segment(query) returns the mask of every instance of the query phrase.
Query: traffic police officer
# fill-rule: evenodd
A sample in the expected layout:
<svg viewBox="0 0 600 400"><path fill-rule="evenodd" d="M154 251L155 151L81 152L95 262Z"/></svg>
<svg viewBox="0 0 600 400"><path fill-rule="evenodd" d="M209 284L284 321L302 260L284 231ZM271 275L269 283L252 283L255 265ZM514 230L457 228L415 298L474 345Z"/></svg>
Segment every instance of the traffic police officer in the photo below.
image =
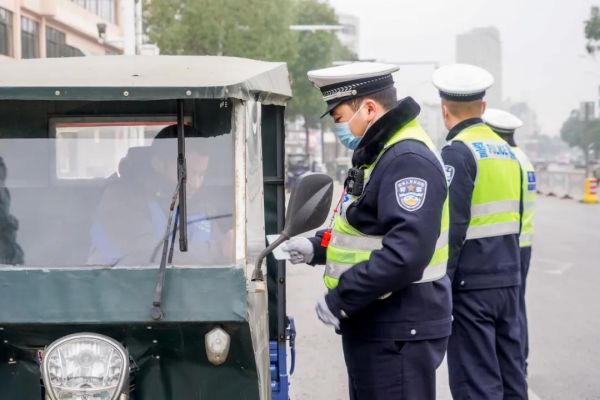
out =
<svg viewBox="0 0 600 400"><path fill-rule="evenodd" d="M536 195L536 180L535 169L525 153L517 145L514 138L515 131L523 125L522 121L514 115L506 111L495 109L487 109L483 116L484 122L489 126L510 145L521 166L522 176L522 185L521 208L522 213L521 228L519 239L520 246L521 274L520 299L520 308L519 319L521 327L521 341L524 363L525 361L525 371L527 371L527 362L529 350L528 339L528 328L525 299L526 281L530 264L532 249L532 241L534 229L534 207Z"/></svg>
<svg viewBox="0 0 600 400"><path fill-rule="evenodd" d="M486 70L470 65L456 64L443 67L434 72L433 82L440 92L444 122L449 132L447 138L449 142L442 152L449 184L450 206L450 252L448 270L453 289L453 328L448 347L448 362L451 393L455 400L476 400L527 399L527 388L523 367L518 319L520 274L519 251L521 172L515 154L505 141L484 124L481 118L486 106L483 100L486 90L492 86L494 79Z"/></svg>
<svg viewBox="0 0 600 400"><path fill-rule="evenodd" d="M436 156L433 143L417 121L420 107L410 96L398 102L392 74L398 67L372 63L356 63L348 65L309 72L309 78L322 92L328 106L326 111L334 118L336 135L343 144L354 151L352 160L353 168L349 171L331 231L320 232L314 239L296 238L286 245L294 263L326 264L324 280L329 291L317 304L317 314L324 323L334 326L341 333L352 400L435 400L435 371L443 359L451 326L451 294L450 281L446 275L449 215L447 185L441 160Z"/></svg>

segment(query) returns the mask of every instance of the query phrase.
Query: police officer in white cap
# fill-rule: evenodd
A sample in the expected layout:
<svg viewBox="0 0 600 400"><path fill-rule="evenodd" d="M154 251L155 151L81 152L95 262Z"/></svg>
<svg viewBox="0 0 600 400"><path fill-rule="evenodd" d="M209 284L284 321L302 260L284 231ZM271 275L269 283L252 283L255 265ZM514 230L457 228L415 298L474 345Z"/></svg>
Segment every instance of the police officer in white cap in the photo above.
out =
<svg viewBox="0 0 600 400"><path fill-rule="evenodd" d="M296 238L287 245L294 263L326 264L324 280L329 291L317 304L318 317L341 332L352 400L435 400L435 371L442 361L451 327L451 289L447 275L449 209L447 199L447 185L442 163L436 155L433 143L416 120L421 108L410 96L398 102L392 74L399 68L392 65L369 63L356 63L348 65L309 72L309 79L320 89L327 104L327 112L335 121L335 132L342 144L354 150L352 163L332 226L312 239Z"/></svg>
<svg viewBox="0 0 600 400"><path fill-rule="evenodd" d="M442 151L449 183L450 203L450 252L448 271L453 287L453 328L448 347L448 362L450 387L454 400L482 400L527 399L527 387L520 344L519 305L520 276L519 245L521 174L519 164L510 146L482 121L486 105L483 99L487 89L492 86L494 79L486 70L470 65L456 64L440 68L433 74L433 83L438 88L442 101L442 111L445 124L448 130L448 144Z"/></svg>
<svg viewBox="0 0 600 400"><path fill-rule="evenodd" d="M526 281L529 269L532 251L532 242L534 230L534 208L536 196L536 176L534 167L522 149L517 146L514 136L516 130L522 126L523 122L516 116L508 112L497 109L487 109L483 116L484 122L489 126L510 145L518 160L521 166L522 176L522 190L521 205L522 211L521 230L519 238L520 247L521 273L520 300L520 308L519 319L521 327L521 341L525 370L527 373L527 361L529 352L528 333L528 328L525 299Z"/></svg>

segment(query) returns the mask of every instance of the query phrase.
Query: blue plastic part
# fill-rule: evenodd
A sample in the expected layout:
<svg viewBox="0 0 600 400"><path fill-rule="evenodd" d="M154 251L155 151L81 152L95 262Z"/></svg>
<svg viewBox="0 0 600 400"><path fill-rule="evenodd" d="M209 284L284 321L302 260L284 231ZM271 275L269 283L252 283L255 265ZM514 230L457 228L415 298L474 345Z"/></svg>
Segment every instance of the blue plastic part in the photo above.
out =
<svg viewBox="0 0 600 400"><path fill-rule="evenodd" d="M293 318L288 316L289 324L286 330L286 341L282 342L276 341L270 341L270 366L271 378L272 400L289 400L289 377L293 372L295 368L295 342L296 332ZM289 339L289 343L291 356L291 366L289 375L287 369L287 342Z"/></svg>
<svg viewBox="0 0 600 400"><path fill-rule="evenodd" d="M289 325L286 331L287 337L289 341L291 358L291 362L289 375L292 376L295 370L296 356L295 340L296 338L296 331L294 319L292 317L288 317L289 321Z"/></svg>
<svg viewBox="0 0 600 400"><path fill-rule="evenodd" d="M286 358L286 344L275 341L270 341L270 357L271 363L270 367L271 375L272 400L288 400L288 389L289 381L287 373Z"/></svg>

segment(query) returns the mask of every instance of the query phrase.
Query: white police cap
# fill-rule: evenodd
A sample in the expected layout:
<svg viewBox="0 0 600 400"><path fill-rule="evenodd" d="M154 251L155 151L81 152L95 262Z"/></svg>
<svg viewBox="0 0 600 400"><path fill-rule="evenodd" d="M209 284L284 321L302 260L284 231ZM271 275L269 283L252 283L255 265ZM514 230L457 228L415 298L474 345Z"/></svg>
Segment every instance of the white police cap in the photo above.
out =
<svg viewBox="0 0 600 400"><path fill-rule="evenodd" d="M517 129L523 126L523 121L514 115L508 112L502 110L496 109L487 109L484 114L482 118L486 124L487 124L495 131L499 133L504 133L508 134L512 133Z"/></svg>
<svg viewBox="0 0 600 400"><path fill-rule="evenodd" d="M435 71L432 78L433 84L439 90L441 98L452 101L465 102L478 100L482 99L485 95L486 90L492 86L494 82L494 78L489 72L482 68L467 64L452 64L440 68Z"/></svg>
<svg viewBox="0 0 600 400"><path fill-rule="evenodd" d="M369 95L386 89L394 86L392 74L400 69L397 65L369 62L355 62L339 66L309 71L308 78L317 88L321 90L324 99L327 103L327 109L323 116L329 113L340 104L353 98Z"/></svg>

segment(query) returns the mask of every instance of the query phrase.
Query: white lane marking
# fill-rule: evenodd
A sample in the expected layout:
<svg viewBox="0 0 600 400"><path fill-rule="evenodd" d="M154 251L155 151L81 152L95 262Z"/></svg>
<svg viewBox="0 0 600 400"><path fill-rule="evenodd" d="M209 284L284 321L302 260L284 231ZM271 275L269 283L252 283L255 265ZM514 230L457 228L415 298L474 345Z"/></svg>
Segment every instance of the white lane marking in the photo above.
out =
<svg viewBox="0 0 600 400"><path fill-rule="evenodd" d="M534 393L530 388L528 391L528 394L529 400L541 400L541 398Z"/></svg>
<svg viewBox="0 0 600 400"><path fill-rule="evenodd" d="M565 272L573 267L574 265L573 263L550 259L540 258L533 259L533 263L538 264L544 264L551 268L541 268L542 271L549 274L557 275L561 275Z"/></svg>

